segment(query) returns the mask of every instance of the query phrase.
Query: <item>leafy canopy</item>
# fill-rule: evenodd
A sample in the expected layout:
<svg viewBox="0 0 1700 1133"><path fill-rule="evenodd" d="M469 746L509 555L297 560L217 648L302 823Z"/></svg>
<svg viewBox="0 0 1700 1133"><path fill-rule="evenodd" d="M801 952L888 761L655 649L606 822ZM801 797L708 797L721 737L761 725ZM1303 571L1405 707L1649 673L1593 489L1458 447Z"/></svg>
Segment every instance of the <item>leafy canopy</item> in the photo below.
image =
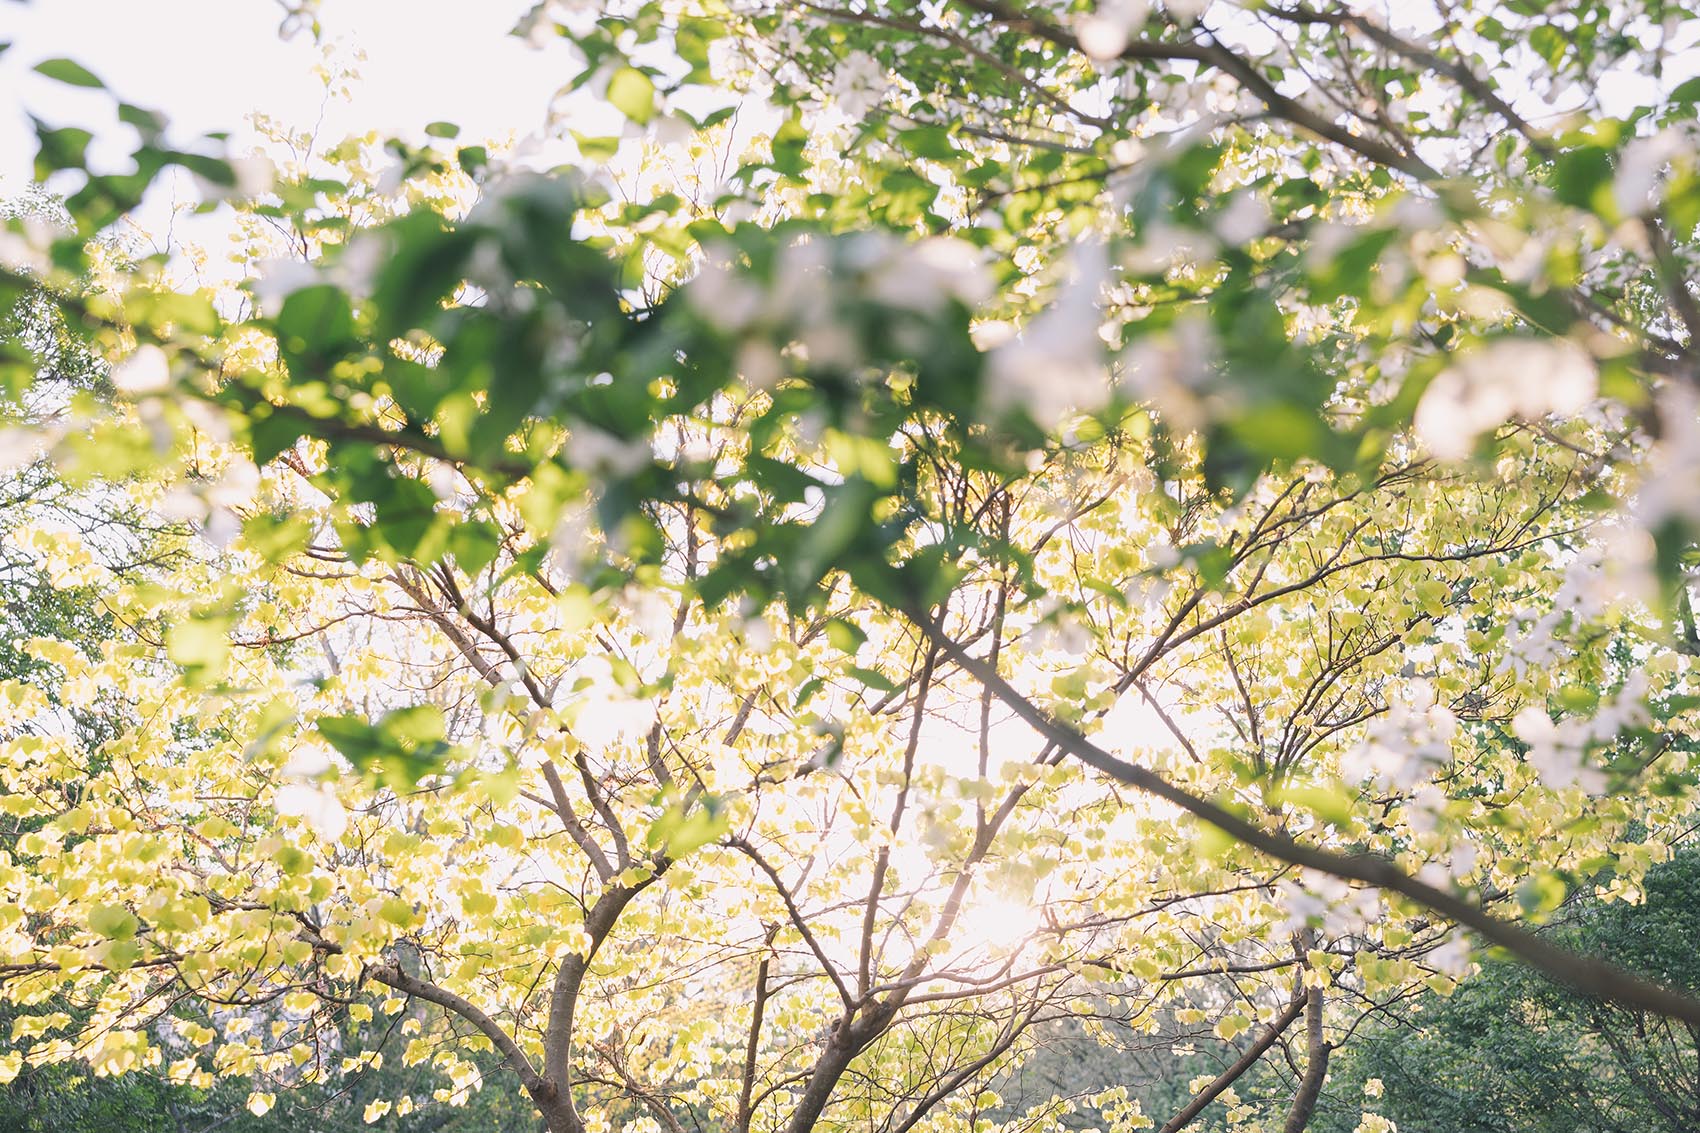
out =
<svg viewBox="0 0 1700 1133"><path fill-rule="evenodd" d="M250 1110L372 1065L391 1019L442 1085L370 1104L372 1122L463 1101L498 1061L552 1128L969 1128L993 1111L1017 1125L1087 1109L1118 1130L1153 1123L1126 1091L999 1104L995 1086L1051 1021L1095 1018L1223 1055L1165 1127L1178 1130L1220 1098L1239 1119L1303 1128L1325 1096L1330 1051L1364 1018L1465 973L1473 937L1609 1003L1697 1023L1700 1004L1659 966L1639 976L1536 930L1576 892L1632 902L1691 816L1695 633L1689 595L1698 483L1695 82L1680 75L1700 22L1671 5L1500 5L1422 14L1259 3L702 5L538 5L519 31L577 55L568 97L612 106L630 136L570 137L578 158L551 170L436 123L422 139L354 138L315 157L283 128L270 158L172 138L156 114L119 103L138 140L131 169L89 168L89 131L41 125L36 173L63 194L62 224L22 215L5 230L7 458L20 485L5 522L21 569L89 618L33 630L1 695L1 991L19 1010L0 1072L82 1059L101 1075L148 1069L177 1084L247 1079ZM241 283L192 287L169 256L128 255L109 233L173 167L198 175L239 236ZM1237 1104L1232 1084L1269 1049L1303 1034L1291 1087L1269 1113ZM55 384L54 352L68 341L113 364L87 383ZM157 554L121 554L130 511L163 519ZM59 60L41 73L80 88L101 80Z"/></svg>

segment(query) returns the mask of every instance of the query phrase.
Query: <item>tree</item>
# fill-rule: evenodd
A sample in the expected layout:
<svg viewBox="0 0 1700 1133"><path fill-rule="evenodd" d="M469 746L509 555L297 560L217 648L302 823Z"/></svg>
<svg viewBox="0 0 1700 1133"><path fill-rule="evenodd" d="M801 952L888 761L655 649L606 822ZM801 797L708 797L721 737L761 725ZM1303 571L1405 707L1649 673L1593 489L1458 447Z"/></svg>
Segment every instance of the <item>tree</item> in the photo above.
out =
<svg viewBox="0 0 1700 1133"><path fill-rule="evenodd" d="M114 774L104 746L138 724L98 688L78 687L55 658L71 658L72 670L116 644L137 641L131 627L113 618L98 589L44 569L26 546L42 533L75 534L107 578L133 578L180 562L186 527L131 498L132 484L67 475L44 455L38 436L64 434L70 405L91 396L109 405L113 394L107 366L67 332L44 297L32 292L12 311L3 336L33 356L36 374L24 396L4 404L5 433L18 448L0 509L6 601L0 613L0 672L10 684L40 690L51 733L74 745L92 778ZM251 1087L240 1079L192 1084L157 1073L95 1078L82 1063L25 1065L0 1102L0 1126L38 1133L106 1127L116 1123L177 1133L200 1128L264 1128L244 1110ZM390 1042L391 1069L383 1070L384 1044L405 1021L397 1018L363 1058L359 1068L323 1091L302 1090L289 1108L314 1111L320 1121L349 1108L349 1127L356 1127L366 1102L408 1096L428 1098L437 1084L428 1072L399 1066L400 1043ZM49 998L31 1008L0 1007L0 1026L16 1045L49 1031L89 1025L74 996ZM532 1129L528 1105L511 1090L492 1089L460 1114L469 1128L491 1128L504 1111L525 1115L513 1128ZM21 838L44 828L36 816L0 819L0 848L16 855ZM56 212L50 200L28 197L4 210L39 223ZM66 802L84 801L87 782L60 784ZM453 1128L439 1114L432 1114L430 1128ZM338 1034L340 1049L350 1050L354 1034ZM22 744L27 731L9 738Z"/></svg>
<svg viewBox="0 0 1700 1133"><path fill-rule="evenodd" d="M1695 1039L1692 1029L1585 998L1508 963L1487 963L1449 999L1426 1002L1407 1024L1377 1032L1358 1047L1341 1090L1375 1079L1365 1106L1392 1119L1402 1128L1526 1130L1686 1129L1695 1122ZM1696 982L1692 951L1683 945L1695 929L1695 855L1687 850L1647 873L1645 902L1634 906L1577 903L1555 927L1577 947L1655 973L1673 985L1692 988Z"/></svg>
<svg viewBox="0 0 1700 1133"><path fill-rule="evenodd" d="M166 1026L197 1047L170 1070L317 1082L336 1072L327 1034L413 997L442 1008L408 1051L466 1090L470 1050L493 1049L556 1131L645 1119L666 1126L951 1128L996 1109L981 1093L1048 1019L1090 1016L1108 993L1130 1027L1203 1026L1231 1048L1167 1127L1186 1125L1303 1024L1284 1129L1312 1119L1335 1043L1428 979L1444 987L1469 961L1452 923L1605 1000L1693 1022L1695 999L1526 929L1610 865L1609 895L1629 896L1691 810L1687 563L1693 249L1692 84L1664 88L1639 113L1540 131L1514 105L1535 82L1660 61L1692 20L1632 44L1616 9L1478 13L1415 32L1320 9L1116 5L1068 13L962 1L917 18L905 8L695 9L645 3L589 17L539 6L529 30L573 39L588 83L641 128L653 163L634 186L524 173L440 126L427 144L391 143L407 181L386 199L345 155L266 168L169 145L143 110L135 174L86 174L81 133L42 128L40 173L82 173L61 240L13 231L13 288L45 286L72 328L119 354L120 407L55 442L54 457L139 477L208 536L169 567L122 580L55 539L27 544L49 575L93 587L133 635L92 660L37 642L71 686L116 689L136 721L91 763L56 734L46 698L15 683L5 803L34 822L0 879L20 902L0 973L14 1002L76 997L76 1035L31 1044L31 1064L79 1057L108 1072L156 1063ZM238 299L172 288L144 265L91 286L85 246L171 164L255 196L244 215L285 228L298 261L264 263ZM682 123L736 172L719 187L664 142ZM745 152L728 89L757 100L771 128ZM207 1003L270 1010L268 1025L208 1023ZM1139 1110L1101 1094L1103 1119L1131 1128ZM43 69L82 86L99 80L61 60ZM619 140L579 138L587 164Z"/></svg>

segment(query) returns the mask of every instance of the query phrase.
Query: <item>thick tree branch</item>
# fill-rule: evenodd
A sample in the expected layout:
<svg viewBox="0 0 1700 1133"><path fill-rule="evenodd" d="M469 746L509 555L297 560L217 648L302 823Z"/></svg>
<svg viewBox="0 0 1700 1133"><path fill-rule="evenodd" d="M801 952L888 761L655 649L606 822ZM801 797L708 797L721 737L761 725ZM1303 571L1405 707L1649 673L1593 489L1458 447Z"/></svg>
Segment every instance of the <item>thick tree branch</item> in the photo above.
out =
<svg viewBox="0 0 1700 1133"><path fill-rule="evenodd" d="M570 1056L579 998L590 964L632 900L663 874L671 863L667 858L654 858L650 875L632 885L607 888L586 914L583 927L589 941L583 952L570 954L561 961L553 983L544 1041L544 1088L547 1097L540 1100L554 1130L575 1133L585 1127L572 1099Z"/></svg>
<svg viewBox="0 0 1700 1133"><path fill-rule="evenodd" d="M922 610L912 610L909 615L949 658L992 689L1009 708L1060 749L1113 778L1167 802L1246 845L1277 860L1398 893L1466 927L1561 982L1588 994L1669 1017L1700 1024L1700 1000L1675 988L1654 983L1607 962L1583 956L1555 944L1518 925L1497 918L1470 901L1412 876L1384 857L1365 853L1346 854L1305 844L1281 832L1268 830L1220 805L1189 793L1151 770L1119 759L1035 705L995 672L957 645L938 622Z"/></svg>
<svg viewBox="0 0 1700 1133"><path fill-rule="evenodd" d="M1307 1000L1304 996L1296 996L1280 1015L1276 1017L1241 1056L1201 1090L1184 1108L1162 1126L1160 1133L1177 1133L1198 1117L1217 1097L1255 1065L1262 1056L1298 1018L1305 1008Z"/></svg>
<svg viewBox="0 0 1700 1133"><path fill-rule="evenodd" d="M542 765L542 770L554 801L553 807L572 839L588 857L599 879L605 884L613 879L615 872L605 854L578 817L572 806L557 768L552 760L546 760Z"/></svg>
<svg viewBox="0 0 1700 1133"><path fill-rule="evenodd" d="M514 1040L493 1017L463 997L403 971L398 964L392 963L366 969L368 976L402 993L433 1003L467 1020L485 1035L519 1077L526 1090L536 1098L545 1088L544 1081Z"/></svg>
<svg viewBox="0 0 1700 1133"><path fill-rule="evenodd" d="M765 950L757 967L751 1023L747 1037L736 1118L736 1133L749 1133L753 1110L753 1100L761 1031L768 994L769 955Z"/></svg>
<svg viewBox="0 0 1700 1133"><path fill-rule="evenodd" d="M726 844L748 857L769 879L785 905L789 919L816 958L823 971L837 990L847 1013L853 1013L858 1005L858 1001L826 954L776 868L752 845L742 838L734 836L726 839Z"/></svg>

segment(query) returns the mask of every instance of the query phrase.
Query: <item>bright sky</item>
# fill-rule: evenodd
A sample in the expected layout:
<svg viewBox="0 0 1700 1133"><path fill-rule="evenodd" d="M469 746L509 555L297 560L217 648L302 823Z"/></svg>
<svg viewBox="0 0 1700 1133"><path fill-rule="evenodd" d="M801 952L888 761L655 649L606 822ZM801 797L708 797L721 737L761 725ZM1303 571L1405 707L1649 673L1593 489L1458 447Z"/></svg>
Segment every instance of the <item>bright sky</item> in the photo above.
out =
<svg viewBox="0 0 1700 1133"><path fill-rule="evenodd" d="M8 93L0 108L0 196L17 192L28 177L33 148L30 113L55 124L80 124L102 135L122 136L102 97L34 76L30 69L44 59L65 55L88 67L124 100L168 114L172 140L183 144L208 131L231 130L240 151L246 115L260 110L293 125L308 126L319 117L325 89L312 72L324 53L305 31L286 43L279 35L280 6L265 0L0 0L0 39L14 44L0 59L0 89ZM323 0L321 11L326 43L337 58L350 59L357 47L367 55L351 102L327 105L324 126L329 138L375 128L414 133L433 120L454 120L470 138L527 134L540 125L552 95L571 77L572 62L563 48L537 50L506 34L530 5L529 0Z"/></svg>

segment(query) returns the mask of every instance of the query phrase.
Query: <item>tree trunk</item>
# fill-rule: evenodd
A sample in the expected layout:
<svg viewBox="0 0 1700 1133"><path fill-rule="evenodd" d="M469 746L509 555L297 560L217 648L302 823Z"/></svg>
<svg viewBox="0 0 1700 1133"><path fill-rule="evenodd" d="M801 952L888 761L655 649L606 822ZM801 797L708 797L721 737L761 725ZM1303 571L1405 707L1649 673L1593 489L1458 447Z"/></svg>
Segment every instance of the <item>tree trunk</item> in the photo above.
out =
<svg viewBox="0 0 1700 1133"><path fill-rule="evenodd" d="M810 1133L854 1057L857 1047L851 1035L851 1021L846 1017L835 1026L786 1125L787 1133Z"/></svg>
<svg viewBox="0 0 1700 1133"><path fill-rule="evenodd" d="M583 1127L573 1107L562 1103L558 1095L541 1097L533 1094L533 1101L537 1106L541 1115L543 1128L549 1133L583 1133Z"/></svg>
<svg viewBox="0 0 1700 1133"><path fill-rule="evenodd" d="M1306 1002L1307 1065L1283 1128L1283 1133L1302 1133L1311 1119L1325 1079L1331 1049L1323 1035L1324 991L1319 986L1307 990Z"/></svg>

